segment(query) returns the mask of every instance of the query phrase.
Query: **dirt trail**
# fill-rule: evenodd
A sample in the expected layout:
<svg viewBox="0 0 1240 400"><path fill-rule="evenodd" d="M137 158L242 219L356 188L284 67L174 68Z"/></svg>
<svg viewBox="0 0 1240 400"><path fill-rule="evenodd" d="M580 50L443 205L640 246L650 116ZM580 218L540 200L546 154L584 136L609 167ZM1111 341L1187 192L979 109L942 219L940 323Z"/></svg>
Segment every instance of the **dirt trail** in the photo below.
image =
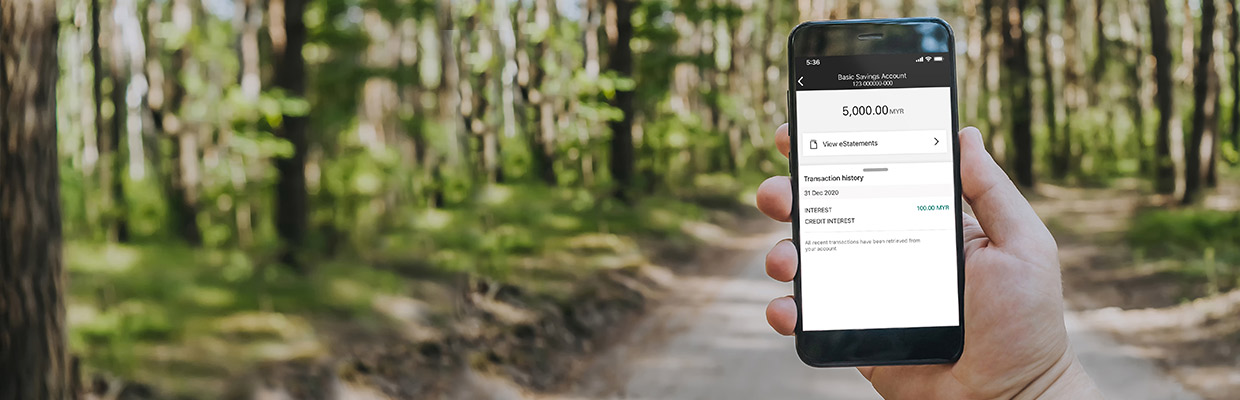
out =
<svg viewBox="0 0 1240 400"><path fill-rule="evenodd" d="M773 281L765 276L763 265L766 251L778 240L788 236L788 225L770 224L770 232L747 244L743 256L724 260L719 264L703 266L699 275L681 275L675 287L675 292L634 329L630 336L595 360L572 393L561 398L570 399L605 398L658 399L809 399L875 399L880 398L855 369L814 369L803 365L795 355L792 339L777 335L764 321L764 308L771 299L791 293L791 286Z"/></svg>
<svg viewBox="0 0 1240 400"><path fill-rule="evenodd" d="M1069 309L1065 313L1065 320L1074 349L1091 376L1111 399L1201 399L1195 394L1190 392L1138 349L1119 343L1105 328L1086 316L1087 310L1109 305L1114 297L1125 295L1113 285L1087 285L1082 283L1083 276L1102 267L1118 264L1124 251L1118 244L1130 218L1140 205L1140 198L1125 191L1104 189L1072 189L1042 185L1031 202L1057 239L1065 284L1065 299Z"/></svg>
<svg viewBox="0 0 1240 400"><path fill-rule="evenodd" d="M1054 233L1059 246L1065 286L1065 296L1069 306L1068 322L1089 328L1094 333L1074 342L1103 341L1097 346L1108 351L1091 355L1082 351L1082 360L1089 366L1090 359L1142 359L1159 373L1175 378L1172 385L1155 385L1182 394L1185 386L1201 397L1177 397L1170 394L1156 398L1234 399L1240 388L1240 308L1240 290L1183 302L1184 298L1203 296L1202 283L1189 283L1168 273L1158 260L1136 261L1124 237L1129 224L1139 208L1169 202L1168 198L1142 195L1135 181L1127 181L1106 189L1085 189L1040 185L1032 203ZM1115 380L1116 398L1129 398L1142 393L1160 393L1147 382L1126 376L1130 363L1116 362L1111 366L1090 370L1096 380ZM1222 185L1205 198L1201 207L1219 210L1240 210L1240 185L1231 180L1221 180Z"/></svg>
<svg viewBox="0 0 1240 400"><path fill-rule="evenodd" d="M774 282L765 276L763 265L766 250L776 241L790 235L787 224L767 224L764 232L732 241L728 254L704 255L690 271L680 271L665 299L633 326L617 328L629 331L624 337L584 365L582 375L571 384L565 394L533 395L486 377L476 377L473 382L493 399L750 399L757 398L876 399L881 398L854 369L812 369L801 364L794 353L792 339L776 335L765 323L763 310L770 299L791 293L791 285ZM1135 301L1125 286L1097 280L1091 275L1123 263L1122 231L1142 200L1131 191L1040 187L1033 203L1058 238L1065 277L1066 322L1073 345L1087 370L1110 399L1215 399L1220 391L1203 397L1186 389L1182 382L1189 382L1183 372L1168 366L1164 359L1130 335L1115 335L1134 323L1131 318L1114 318L1115 314L1153 312L1166 323L1166 309L1126 311L1106 308L1121 300ZM736 234L715 232L713 241L723 241ZM1222 299L1212 299L1218 309L1231 306ZM1234 366L1223 372L1235 374Z"/></svg>
<svg viewBox="0 0 1240 400"><path fill-rule="evenodd" d="M775 241L788 236L788 225L771 225L771 233L754 245L747 256L733 258L730 264L711 266L712 273L680 277L677 292L636 327L629 336L597 359L569 395L555 398L580 399L599 398L664 399L751 399L755 398L878 399L878 395L854 369L815 369L804 366L795 356L792 339L778 336L765 323L763 310L770 299L791 293L790 285L777 283L766 277L763 268L765 253ZM1197 395L1190 393L1143 354L1119 343L1099 327L1070 310L1066 317L1070 336L1085 366L1110 398L1125 399L1200 399Z"/></svg>

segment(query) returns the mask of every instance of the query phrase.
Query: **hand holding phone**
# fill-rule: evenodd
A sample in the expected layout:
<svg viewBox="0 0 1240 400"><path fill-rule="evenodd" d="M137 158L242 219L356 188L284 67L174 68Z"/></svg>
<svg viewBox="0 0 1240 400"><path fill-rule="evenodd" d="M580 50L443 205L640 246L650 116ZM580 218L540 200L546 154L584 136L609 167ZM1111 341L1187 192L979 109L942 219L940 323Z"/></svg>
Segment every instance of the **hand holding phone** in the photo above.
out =
<svg viewBox="0 0 1240 400"><path fill-rule="evenodd" d="M958 361L952 364L927 366L887 366L858 368L884 398L1035 398L1040 393L1046 398L1102 398L1069 346L1062 311L1061 282L1054 239L1012 182L986 151L980 133L973 127L959 132L963 194L976 216L964 215L964 237L967 280L964 306L968 343ZM793 194L788 176L768 178L760 187L757 196L758 208L773 219L786 222L790 220ZM766 258L767 273L775 280L791 282L798 270L798 254L790 239L775 244ZM798 319L796 304L791 296L773 299L766 311L768 322L779 334L792 335ZM776 129L776 142L782 153L788 154L790 145L787 124Z"/></svg>
<svg viewBox="0 0 1240 400"><path fill-rule="evenodd" d="M1063 321L1063 306L1056 248L1053 238L1017 189L986 151L979 131L969 127L950 138L959 144L960 191L977 216L961 215L962 252L965 262L962 311L962 328L968 340L956 362L947 365L859 367L861 372L885 398L1103 398L1070 349ZM790 177L771 177L759 187L757 205L767 215L784 222L796 220L796 194ZM780 281L793 281L806 266L793 240L783 240L774 247L765 259L768 275ZM791 297L775 298L767 307L767 320L775 330L784 335L797 334L799 347L803 333L798 303ZM795 135L790 135L788 124L777 129L776 142L783 154L795 156ZM874 298L858 298L845 305L865 309ZM835 342L820 346L844 346L843 352L856 351L855 343ZM861 265L837 265L841 268L865 268Z"/></svg>

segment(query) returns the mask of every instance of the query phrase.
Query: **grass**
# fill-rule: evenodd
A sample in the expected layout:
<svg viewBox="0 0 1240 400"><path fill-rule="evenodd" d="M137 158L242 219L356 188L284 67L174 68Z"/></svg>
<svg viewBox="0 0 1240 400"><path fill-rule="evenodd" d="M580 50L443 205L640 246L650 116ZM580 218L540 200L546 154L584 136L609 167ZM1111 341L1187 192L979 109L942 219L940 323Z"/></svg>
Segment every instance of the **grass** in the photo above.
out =
<svg viewBox="0 0 1240 400"><path fill-rule="evenodd" d="M1240 212L1197 209L1178 209L1174 210L1151 210L1140 213L1133 220L1127 238L1131 247L1137 250L1137 259L1152 258L1172 259L1178 262L1177 272L1186 279L1207 282L1207 292L1216 293L1240 286Z"/></svg>
<svg viewBox="0 0 1240 400"><path fill-rule="evenodd" d="M707 211L694 204L702 199L649 197L628 205L581 190L529 185L494 185L479 191L471 201L454 208L398 210L387 214L383 232L366 232L365 217L349 228L351 249L329 259L312 251L304 256L315 261L310 274L301 275L277 265L262 250L245 251L228 248L193 248L151 236L136 244L106 244L93 239L68 240L65 255L70 278L68 311L71 350L84 359L88 373L97 371L153 385L162 392L193 398L217 398L231 381L265 362L322 357L331 351L331 322L381 331L401 324L387 309L396 300L431 305L427 323L444 325L453 317L450 302L428 297L425 286L437 282L458 282L461 275L523 288L525 295L557 298L571 292L580 278L600 270L646 264L647 245L688 249L696 244L680 228L685 222L706 219ZM712 203L736 205L741 185L713 176L703 183Z"/></svg>
<svg viewBox="0 0 1240 400"><path fill-rule="evenodd" d="M378 323L380 317L371 307L372 295L403 292L404 282L394 274L338 261L319 264L314 273L303 278L281 268L258 265L240 251L194 249L172 244L117 245L70 241L66 248L66 260L70 275L69 317L71 347L93 369L170 388L174 391L203 389L195 385L196 380L218 381L241 372L246 365L262 361L317 356L325 347L310 322L319 316L346 315L359 323Z"/></svg>

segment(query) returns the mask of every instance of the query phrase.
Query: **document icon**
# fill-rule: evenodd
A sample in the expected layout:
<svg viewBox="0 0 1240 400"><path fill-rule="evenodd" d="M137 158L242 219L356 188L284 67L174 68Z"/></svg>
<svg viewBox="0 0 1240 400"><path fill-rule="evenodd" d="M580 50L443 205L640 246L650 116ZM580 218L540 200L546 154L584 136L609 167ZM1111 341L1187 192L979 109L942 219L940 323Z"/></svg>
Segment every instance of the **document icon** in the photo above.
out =
<svg viewBox="0 0 1240 400"><path fill-rule="evenodd" d="M816 140L811 139L809 143L809 148L812 149L816 149L818 148L818 144Z"/></svg>

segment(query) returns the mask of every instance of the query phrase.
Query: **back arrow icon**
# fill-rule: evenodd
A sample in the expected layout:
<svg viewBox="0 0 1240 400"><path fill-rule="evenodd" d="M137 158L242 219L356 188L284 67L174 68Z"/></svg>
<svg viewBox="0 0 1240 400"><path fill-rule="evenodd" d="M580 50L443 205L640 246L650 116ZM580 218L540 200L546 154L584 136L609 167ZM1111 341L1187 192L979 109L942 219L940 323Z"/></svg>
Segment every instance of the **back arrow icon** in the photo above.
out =
<svg viewBox="0 0 1240 400"><path fill-rule="evenodd" d="M797 81L801 86L805 86L804 85L802 82L803 76L801 77L799 77Z"/></svg>

